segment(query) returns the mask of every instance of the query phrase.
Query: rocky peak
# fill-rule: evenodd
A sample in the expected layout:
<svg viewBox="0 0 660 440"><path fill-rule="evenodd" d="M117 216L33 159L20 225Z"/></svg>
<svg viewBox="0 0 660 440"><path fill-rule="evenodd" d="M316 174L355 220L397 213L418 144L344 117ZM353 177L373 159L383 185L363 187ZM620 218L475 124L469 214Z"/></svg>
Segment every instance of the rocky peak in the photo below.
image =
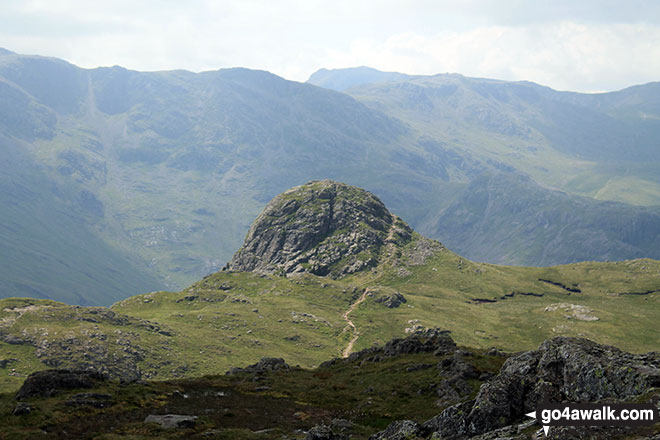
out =
<svg viewBox="0 0 660 440"><path fill-rule="evenodd" d="M275 197L254 222L248 233L243 245L226 266L224 270L245 271L254 271L262 273L288 274L306 272L318 275L330 275L336 277L356 272L377 265L382 257L382 251L385 244L399 245L407 243L412 238L412 231L409 226L388 211L384 204L374 195L362 189L329 180L311 182L293 188Z"/></svg>

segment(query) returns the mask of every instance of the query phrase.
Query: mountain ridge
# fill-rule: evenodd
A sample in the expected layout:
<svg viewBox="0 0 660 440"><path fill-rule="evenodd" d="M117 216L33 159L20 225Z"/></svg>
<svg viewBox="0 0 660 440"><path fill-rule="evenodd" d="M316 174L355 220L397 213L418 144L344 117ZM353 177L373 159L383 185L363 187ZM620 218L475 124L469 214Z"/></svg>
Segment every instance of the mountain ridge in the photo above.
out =
<svg viewBox="0 0 660 440"><path fill-rule="evenodd" d="M534 233L532 220L522 228L512 227L525 212L512 212L516 199L554 198L545 188L559 188L567 194L650 205L660 200L657 170L652 161L643 162L587 160L556 149L530 121L531 115L549 131L563 120L526 98L529 87L467 82L452 93L451 84L426 84L443 78L418 77L397 83L406 86L386 95L365 86L351 89L351 96L312 85L287 81L269 73L238 69L197 73L177 71L139 72L117 67L82 69L60 60L14 54L0 56L0 128L4 149L13 148L21 152L5 167L9 176L42 174L48 185L31 185L30 190L83 220L85 231L102 243L86 268L67 255L83 254L91 250L72 238L68 250L50 240L34 237L58 235L39 225L21 235L14 256L0 270L0 283L27 286L11 289L12 294L30 295L28 267L38 267L47 281L39 289L45 297L84 304L106 304L142 291L181 288L222 267L232 256L259 211L276 193L313 179L333 179L366 188L387 203L392 212L423 234L449 244L443 235L447 230L459 231L448 238L452 248L477 260L511 264L552 264L576 261L575 247L582 250L579 260L656 257L657 230L648 228L637 231L644 238L620 253L623 228L618 228L618 217L632 218L635 224L646 225L639 219L657 216L657 207L630 208L624 205L606 209L596 203L563 203L554 207L557 230L570 226L563 219L608 217L589 225L573 222L570 228L599 228L593 234L607 237L614 230L613 244L588 238L556 241L556 237ZM639 127L640 148L635 148L636 138L630 137L628 157L653 153L654 120L641 120L635 112L654 115L653 93L640 105L635 99L602 119L613 118L625 127ZM545 190L520 183L510 197L470 198L470 185L483 184L479 191L488 190L490 173L529 176ZM135 267L123 271L136 281L123 287L107 289L89 280L106 270L95 262L114 260L117 256ZM37 206L31 204L0 219L0 227L47 221ZM497 212L501 219L487 218L478 225L490 230L478 231L451 207L473 206L479 212ZM76 296L66 293L72 288L57 275L60 260L68 264L72 279L79 280ZM611 154L623 155L594 128L585 145L607 144ZM52 224L74 232L83 226L62 218ZM21 192L13 186L6 189L8 199ZM489 201L498 209L472 205ZM38 260L41 253L53 255L53 259ZM568 128L562 128L560 140L567 138ZM544 250L556 246L552 259ZM488 253L489 249L502 249L501 254ZM581 112L573 112L577 126ZM516 114L517 103L526 113ZM509 225L496 231L495 224ZM437 227L440 218L447 228Z"/></svg>

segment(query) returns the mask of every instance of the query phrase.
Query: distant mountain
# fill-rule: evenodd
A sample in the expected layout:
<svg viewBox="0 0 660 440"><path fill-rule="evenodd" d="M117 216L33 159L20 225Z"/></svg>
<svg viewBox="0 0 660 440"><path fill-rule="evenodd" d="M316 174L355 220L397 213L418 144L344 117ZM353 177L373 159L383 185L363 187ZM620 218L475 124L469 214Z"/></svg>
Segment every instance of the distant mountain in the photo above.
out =
<svg viewBox="0 0 660 440"><path fill-rule="evenodd" d="M137 72L118 67L83 69L53 58L17 55L7 51L0 53L0 127L5 171L2 196L8 207L0 218L0 230L6 251L0 271L0 296L37 296L84 304L107 304L145 290L181 288L225 265L248 231L250 223L267 201L286 188L312 180L332 179L364 187L380 197L400 219L478 260L523 264L565 263L583 259L658 257L656 218L658 208L618 204L601 211L588 203L546 205L557 231L574 227L595 228L590 234L565 238L534 233L532 221L524 229L511 227L531 210L517 210L516 199L537 203L535 197L552 198L556 187L568 194L647 205L660 203L655 153L654 88L631 89L597 104L586 102L594 97L556 92L533 84L471 79L455 75L412 77L363 70L380 84L353 85L349 95L308 84L287 81L267 72L244 69L226 69L195 74L187 71ZM472 189L500 173L519 183L510 197L471 198ZM498 221L461 217L460 206L470 206L478 212L497 213ZM617 225L621 217L638 224L632 242ZM597 222L575 222L592 217L595 209L606 217ZM619 151L621 138L627 141L626 154Z"/></svg>
<svg viewBox="0 0 660 440"><path fill-rule="evenodd" d="M579 195L640 205L660 205L660 83L654 83L605 94L586 94L559 92L530 82L510 82L465 77L452 74L420 77L394 83L365 85L351 89L350 94L371 107L404 121L445 148L483 160L495 160L530 176L540 183Z"/></svg>
<svg viewBox="0 0 660 440"><path fill-rule="evenodd" d="M313 73L307 81L307 83L338 91L344 91L354 87L370 84L374 84L401 81L412 79L415 76L394 72L384 72L368 67L362 66L360 67L341 69L320 69Z"/></svg>
<svg viewBox="0 0 660 440"><path fill-rule="evenodd" d="M65 206L75 207L68 215L84 217L88 230L129 262L135 262L138 273L147 272L145 283L128 290L96 290L93 283L79 282L80 289L91 292L85 301L60 293L69 289L71 276L61 278L55 269L42 280L38 295L15 278L39 264L30 245L30 233L16 235L16 253L0 271L0 280L14 287L2 291L1 295L41 296L83 303L105 304L138 292L164 286L177 289L222 266L242 239L252 219L265 202L282 189L317 176L352 179L357 183L370 183L376 187L387 181L393 194L409 191L422 198L425 179L390 159L408 130L403 124L365 106L345 95L313 86L286 81L266 72L232 69L196 74L184 71L143 73L116 67L84 70L57 59L9 54L0 57L0 131L20 153L21 160L7 156L7 166L30 177L51 180L52 185L31 184L48 199L62 199ZM65 253L51 242L38 241L39 250L56 256L70 265L70 271L77 273L83 268L67 260L88 242L67 241L74 249ZM46 220L43 212L24 204L23 209L1 219L8 229L29 219ZM5 195L15 196L11 187ZM93 270L87 274L98 278Z"/></svg>

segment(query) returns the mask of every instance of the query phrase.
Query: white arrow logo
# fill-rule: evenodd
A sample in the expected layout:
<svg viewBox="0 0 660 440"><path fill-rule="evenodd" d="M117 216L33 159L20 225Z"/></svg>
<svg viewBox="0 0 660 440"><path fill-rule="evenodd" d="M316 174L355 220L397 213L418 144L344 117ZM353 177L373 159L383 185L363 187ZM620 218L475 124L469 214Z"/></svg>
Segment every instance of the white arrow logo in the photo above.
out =
<svg viewBox="0 0 660 440"><path fill-rule="evenodd" d="M547 436L549 432L550 426L544 425L543 427L544 435ZM526 416L536 419L536 411L532 411L534 412L527 413Z"/></svg>

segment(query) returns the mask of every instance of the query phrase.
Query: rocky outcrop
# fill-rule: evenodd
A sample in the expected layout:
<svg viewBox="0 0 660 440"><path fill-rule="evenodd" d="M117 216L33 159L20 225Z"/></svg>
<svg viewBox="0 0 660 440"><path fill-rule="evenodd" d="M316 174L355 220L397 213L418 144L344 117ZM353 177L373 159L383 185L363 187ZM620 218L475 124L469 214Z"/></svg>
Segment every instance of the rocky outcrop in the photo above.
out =
<svg viewBox="0 0 660 440"><path fill-rule="evenodd" d="M412 238L412 231L409 226L391 214L379 199L365 190L328 180L316 181L290 189L273 199L255 221L250 229L243 245L226 266L224 270L241 271L252 271L271 274L289 274L306 272L318 275L329 275L337 277L366 269L378 265L383 246L387 243L405 244Z"/></svg>
<svg viewBox="0 0 660 440"><path fill-rule="evenodd" d="M153 423L158 425L164 429L191 428L195 426L198 417L194 416L182 415L169 414L165 415L150 415L145 418L144 423Z"/></svg>
<svg viewBox="0 0 660 440"><path fill-rule="evenodd" d="M352 429L352 423L343 419L333 419L328 425L324 424L317 425L311 428L306 435L305 440L350 440L351 436L350 433Z"/></svg>
<svg viewBox="0 0 660 440"><path fill-rule="evenodd" d="M289 370L290 366L281 358L271 358L265 357L258 362L252 365L242 368L235 367L230 369L226 374L237 374L241 373L256 374L262 374L268 372L282 370Z"/></svg>
<svg viewBox="0 0 660 440"><path fill-rule="evenodd" d="M383 431L369 437L369 440L404 440L415 439L424 433L422 427L416 422L409 420L405 420L401 421L397 421L391 424Z"/></svg>
<svg viewBox="0 0 660 440"><path fill-rule="evenodd" d="M498 430L518 433L520 424L529 423L524 415L535 410L539 403L546 400L553 402L577 402L622 401L633 400L655 388L660 387L660 353L637 355L624 352L616 348L595 343L586 339L561 337L547 340L536 350L525 352L507 359L498 375L482 385L475 399L451 406L422 425L414 425L414 435L424 438L458 439L463 438L492 438L488 435ZM397 424L378 434L374 438L391 440L399 438ZM446 358L443 362L452 362Z"/></svg>
<svg viewBox="0 0 660 440"><path fill-rule="evenodd" d="M406 298L399 292L393 292L395 293L380 295L376 297L375 302L383 305L388 308L397 308L402 304L407 302Z"/></svg>
<svg viewBox="0 0 660 440"><path fill-rule="evenodd" d="M424 353L433 353L436 355L441 356L452 353L457 349L456 344L450 335L450 331L434 328L420 330L404 338L398 338L388 341L384 346L378 347L372 347L353 353L347 358L340 359L338 358L322 363L321 367L335 364L338 362L352 362L358 360L365 362L379 362L383 359L397 356L405 354Z"/></svg>
<svg viewBox="0 0 660 440"><path fill-rule="evenodd" d="M95 371L65 370L46 370L33 373L27 378L15 396L17 401L33 397L48 397L56 395L65 390L78 389L87 389L94 388L100 385L107 377L102 374Z"/></svg>

